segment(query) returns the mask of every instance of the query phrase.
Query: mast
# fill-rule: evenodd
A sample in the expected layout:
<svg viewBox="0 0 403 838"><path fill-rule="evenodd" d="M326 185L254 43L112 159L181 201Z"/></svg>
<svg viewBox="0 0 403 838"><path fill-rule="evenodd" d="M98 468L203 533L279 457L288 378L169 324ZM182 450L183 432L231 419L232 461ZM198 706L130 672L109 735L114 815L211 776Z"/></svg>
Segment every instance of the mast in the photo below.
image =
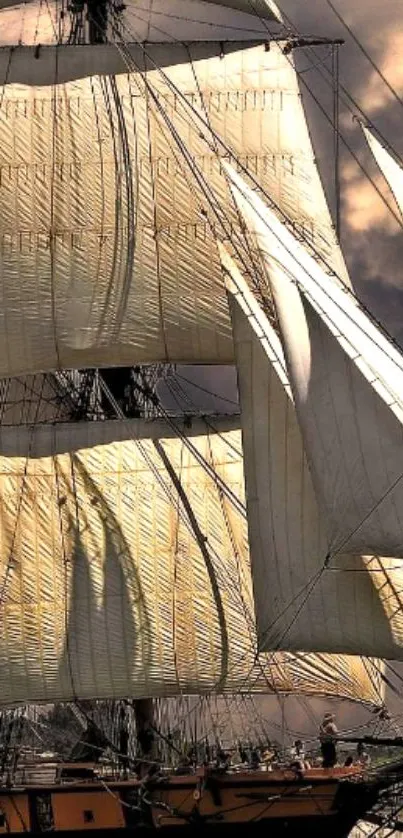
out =
<svg viewBox="0 0 403 838"><path fill-rule="evenodd" d="M124 417L139 417L147 408L147 401L141 388L146 385L151 394L150 384L156 385L159 370L157 365L151 365L146 369L127 367L116 368L96 372L101 376L100 399L100 405L106 416L116 415L116 406L119 405L119 413ZM76 8L76 12L82 17L85 10L88 23L88 39L90 45L107 44L108 18L112 0L88 0L79 4L81 8ZM152 757L154 740L153 726L155 719L153 698L133 700L138 748L141 756L148 758ZM126 725L124 718L124 705L121 703L120 724L120 751L125 750L127 744ZM113 404L105 393L113 395ZM122 758L127 758L127 752L122 753ZM105 383L106 387L101 386Z"/></svg>
<svg viewBox="0 0 403 838"><path fill-rule="evenodd" d="M109 0L87 0L86 6L87 6L88 27L89 41L90 44L102 44L107 42L108 14L110 5Z"/></svg>
<svg viewBox="0 0 403 838"><path fill-rule="evenodd" d="M307 230L322 257L344 274L304 118L292 58L276 43L267 51L267 26L258 38L255 14L243 41L205 42L196 11L181 42L158 48L164 74L154 65L143 79L140 41L125 46L123 69L115 69L121 52L105 41L119 9L114 2L87 0L76 7L77 33L69 42L98 44L97 50L58 45L57 78L46 71L54 49L24 51L23 73L33 91L17 85L18 66L13 53L9 61L4 107L12 100L13 130L10 141L7 121L0 126L6 157L24 159L35 135L35 157L22 181L6 158L6 185L0 206L8 249L4 254L5 322L1 374L16 375L38 370L95 370L102 396L109 390L117 407L113 422L83 422L39 434L36 427L25 449L24 433L11 440L6 466L11 468L10 532L37 532L37 560L50 626L46 624L46 666L38 667L34 657L45 633L35 610L36 625L26 630L27 608L16 608L14 668L25 672L29 690L36 672L35 696L99 698L138 696L139 733L152 726L152 697L212 692L228 670L225 689L236 691L253 669L252 688L266 691L295 688L312 693L313 663L320 674L321 692L335 689L335 660L265 659L253 670L256 647L243 493L243 459L240 436L201 432L191 450L181 426L176 444L167 425L158 434L173 470L168 469L146 423L139 422L126 437L129 416L124 389L136 370L128 365L158 363L233 363L233 333L214 233L206 209L206 171L216 203L241 238L242 229L220 165L229 152L250 166L250 172L299 232ZM16 541L21 563L3 557L8 597L22 602L26 581L34 569L24 538ZM368 677L358 664L340 663L345 689L362 698ZM38 234L32 207L51 205L57 212L42 212L43 233ZM41 468L54 502L42 511ZM185 132L191 171L174 142ZM249 11L246 0L222 0L222 6ZM27 73L33 63L46 76L42 86ZM199 539L189 525L189 511L194 512ZM236 508L221 492L229 483ZM200 40L191 56L184 43ZM24 209L25 240L21 232L20 204ZM28 656L23 645L28 635L33 640ZM65 642L62 652L57 633L60 624ZM211 156L212 134L220 152ZM109 418L101 404L96 419ZM202 122L199 99L209 113ZM21 326L29 310L29 333ZM18 689L26 696L26 685L15 679ZM25 503L28 487L36 503ZM24 305L20 307L20 287L24 288ZM60 79L67 81L59 98ZM52 596L58 604L57 624Z"/></svg>
<svg viewBox="0 0 403 838"><path fill-rule="evenodd" d="M154 755L154 747L155 739L154 726L155 722L154 701L149 697L144 699L136 699L133 703L136 727L136 732L139 756L149 761Z"/></svg>
<svg viewBox="0 0 403 838"><path fill-rule="evenodd" d="M71 16L71 25L68 40L69 44L77 44L88 43L94 45L107 43L107 35L111 0L73 0L69 9ZM62 16L59 22L62 23Z"/></svg>

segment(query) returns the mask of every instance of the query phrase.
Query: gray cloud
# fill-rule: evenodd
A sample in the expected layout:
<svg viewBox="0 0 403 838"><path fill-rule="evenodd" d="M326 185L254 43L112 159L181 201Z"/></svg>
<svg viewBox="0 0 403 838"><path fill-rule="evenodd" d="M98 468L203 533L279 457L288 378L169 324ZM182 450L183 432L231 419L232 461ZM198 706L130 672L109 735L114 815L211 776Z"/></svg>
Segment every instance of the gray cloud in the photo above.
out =
<svg viewBox="0 0 403 838"><path fill-rule="evenodd" d="M342 243L355 288L374 312L396 336L403 340L403 231L347 151L341 147ZM300 31L333 37L344 37L347 43L340 49L340 80L396 151L403 157L403 109L354 43L324 0L307 0L303 3L293 0L282 0L282 7L295 21ZM348 0L333 0L334 5L346 20L399 95L403 95L403 66L400 57L403 46L403 23L400 1L388 0L381 4L372 0L358 0L353 4ZM305 90L304 96L320 168L331 206L334 207L333 159L329 151L332 147L332 131ZM398 214L394 199L371 157L360 129L342 103L341 108L341 131L393 209ZM332 101L331 91L321 81L319 68L307 70L310 62L306 55L299 59L304 71L303 77L321 101L327 113L331 113ZM318 59L325 54L325 49L316 49Z"/></svg>

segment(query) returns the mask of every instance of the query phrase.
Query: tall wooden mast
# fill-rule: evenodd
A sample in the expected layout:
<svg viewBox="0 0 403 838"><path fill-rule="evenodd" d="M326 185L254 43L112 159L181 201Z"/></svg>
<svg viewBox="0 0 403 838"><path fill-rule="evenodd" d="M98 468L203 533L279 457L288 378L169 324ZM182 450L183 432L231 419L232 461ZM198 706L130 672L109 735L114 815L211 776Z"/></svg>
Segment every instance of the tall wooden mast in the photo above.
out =
<svg viewBox="0 0 403 838"><path fill-rule="evenodd" d="M107 34L109 5L109 0L87 0L86 7L87 5L88 30L89 40L91 44L100 44L105 43L107 39Z"/></svg>

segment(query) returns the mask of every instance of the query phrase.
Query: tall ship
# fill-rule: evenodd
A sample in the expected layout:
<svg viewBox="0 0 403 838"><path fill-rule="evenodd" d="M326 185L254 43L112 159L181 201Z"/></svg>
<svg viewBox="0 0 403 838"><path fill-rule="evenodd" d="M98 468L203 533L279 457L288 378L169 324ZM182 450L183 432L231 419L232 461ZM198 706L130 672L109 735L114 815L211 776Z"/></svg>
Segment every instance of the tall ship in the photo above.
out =
<svg viewBox="0 0 403 838"><path fill-rule="evenodd" d="M35 0L22 4L0 0L0 706L0 833L123 834L267 834L347 836L356 823L393 794L400 808L403 761L322 766L298 759L288 764L271 752L272 742L246 743L235 727L240 704L251 712L262 695L338 698L358 703L373 711L374 733L365 741L402 746L399 730L388 722L386 699L403 657L403 352L353 291L339 241L340 200L332 220L314 155L296 69L300 51L330 50L336 184L338 172L338 41L307 37L290 27L273 0ZM187 365L235 366L240 406L200 411L181 373ZM61 716L68 706L82 731L70 756L23 748L25 725L41 743L46 711ZM363 120L362 131L403 215L403 169L375 129ZM238 759L225 751L212 701L233 727ZM192 747L174 732L187 721L192 729Z"/></svg>

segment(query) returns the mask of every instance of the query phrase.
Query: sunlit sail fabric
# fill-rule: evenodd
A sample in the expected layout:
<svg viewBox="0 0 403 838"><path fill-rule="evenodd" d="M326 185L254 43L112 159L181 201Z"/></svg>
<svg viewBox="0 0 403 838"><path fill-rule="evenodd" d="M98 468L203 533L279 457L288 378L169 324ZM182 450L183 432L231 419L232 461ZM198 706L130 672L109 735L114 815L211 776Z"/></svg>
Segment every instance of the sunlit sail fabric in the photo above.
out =
<svg viewBox="0 0 403 838"><path fill-rule="evenodd" d="M1 430L0 488L2 517L1 538L0 702L6 703L66 700L77 697L161 696L210 692L283 690L336 695L377 703L383 699L380 681L372 664L353 658L320 655L315 666L315 656L274 655L255 658L256 646L245 517L237 511L217 481L208 475L179 433L161 436L162 423L126 422L84 423ZM244 498L240 432L224 429L220 435L201 433L196 425L189 433L189 441L240 501ZM192 523L154 441L161 446L176 474L193 511L197 526Z"/></svg>
<svg viewBox="0 0 403 838"><path fill-rule="evenodd" d="M370 148L381 171L389 185L401 213L403 216L403 169L395 160L387 149L379 141L367 126L361 123L366 139Z"/></svg>
<svg viewBox="0 0 403 838"><path fill-rule="evenodd" d="M215 131L298 229L309 237L317 251L343 276L344 268L314 160L294 70L277 43L267 51L262 46L169 69L169 81L156 70L148 72L148 87L133 73L110 78L94 78L41 88L6 85L0 99L0 266L2 277L0 301L0 376L66 368L121 365L154 361L224 363L233 361L231 326L213 230L219 223L210 201L196 181L194 168L208 183L229 235L240 235L239 221L220 168L220 157L226 151L212 135ZM173 127L193 160L188 166L173 138ZM193 105L206 121L204 127L191 109Z"/></svg>
<svg viewBox="0 0 403 838"><path fill-rule="evenodd" d="M355 651L382 654L390 658L402 656L403 625L400 615L400 565L393 560L365 559L342 556L337 559L338 573L328 569L318 578L329 550L326 522L317 501L298 423L281 342L228 254L221 250L228 278L227 282L233 326L240 398L250 546L259 647L263 650L276 648Z"/></svg>
<svg viewBox="0 0 403 838"><path fill-rule="evenodd" d="M399 382L399 355L392 347L381 373L369 367L389 350L388 341L378 332L379 345L366 357L367 342L371 340L373 325L367 318L366 333L358 329L357 313L366 317L357 307L350 294L342 291L344 307L337 305L337 294L320 297L314 262L310 267L308 303L308 275L302 281L303 253L249 188L228 168L233 189L266 264L287 361L274 366L266 345L275 346L267 322L265 337L252 329L252 321L235 307L234 334L237 349L245 447L245 470L260 487L251 495L257 499L259 517L256 521L256 566L253 536L250 532L258 623L269 647L319 649L369 653L402 659L403 623L402 618L403 560L402 531L400 515L403 470L400 407L395 398ZM286 607L288 616L273 625L269 602L280 612ZM394 559L369 558L371 551L398 556ZM285 389L275 370L280 369L290 380ZM273 559L279 578L277 582L269 564ZM327 297L326 315L318 305ZM348 318L350 322L347 332L339 328ZM359 350L353 338L360 335Z"/></svg>
<svg viewBox="0 0 403 838"><path fill-rule="evenodd" d="M254 225L259 247L264 259L279 321L296 407L317 492L323 506L328 524L329 550L335 553L342 547L348 552L378 552L392 556L403 556L403 517L399 512L403 499L403 357L361 308L353 295L335 283L255 195L235 174L230 172L236 180L236 194L245 214Z"/></svg>

